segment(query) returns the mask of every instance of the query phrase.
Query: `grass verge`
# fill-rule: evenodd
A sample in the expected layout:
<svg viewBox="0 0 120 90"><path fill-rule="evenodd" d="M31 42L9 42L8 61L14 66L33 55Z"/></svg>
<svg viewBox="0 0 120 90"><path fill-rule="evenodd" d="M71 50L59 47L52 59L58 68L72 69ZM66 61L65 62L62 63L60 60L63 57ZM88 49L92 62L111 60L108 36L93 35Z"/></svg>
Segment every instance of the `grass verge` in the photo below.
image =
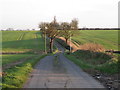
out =
<svg viewBox="0 0 120 90"><path fill-rule="evenodd" d="M16 54L10 55L12 54L9 55L8 53L7 55L0 55L1 56L2 56L2 64L3 66L10 63L21 60L27 57L32 56L36 56L34 55L30 54L32 55L24 54Z"/></svg>
<svg viewBox="0 0 120 90"><path fill-rule="evenodd" d="M65 53L65 56L70 60L76 64L83 69L83 70L88 71L92 73L95 71L97 71L103 73L110 74L114 74L119 73L118 66L120 65L118 61L118 57L119 56L115 55L112 57L106 54L102 53L97 53L96 55L91 52L87 51L76 51L76 52L69 54Z"/></svg>
<svg viewBox="0 0 120 90"><path fill-rule="evenodd" d="M29 74L32 70L36 63L41 59L47 55L42 55L44 56L38 56L32 59L28 60L23 63L18 65L6 70L7 71L3 71L7 73L3 76L2 81L2 85L3 89L10 88L22 88L23 85L27 79L27 78Z"/></svg>

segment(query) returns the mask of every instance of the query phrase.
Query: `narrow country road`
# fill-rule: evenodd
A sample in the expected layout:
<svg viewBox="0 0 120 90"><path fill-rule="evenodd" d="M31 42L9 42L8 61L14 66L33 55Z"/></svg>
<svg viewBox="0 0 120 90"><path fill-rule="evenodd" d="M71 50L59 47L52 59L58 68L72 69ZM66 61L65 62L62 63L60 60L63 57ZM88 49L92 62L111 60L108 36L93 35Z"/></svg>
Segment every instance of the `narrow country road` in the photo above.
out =
<svg viewBox="0 0 120 90"><path fill-rule="evenodd" d="M39 61L37 65L35 67L33 71L30 76L31 76L24 86L24 88L104 88L99 82L94 79L89 75L80 69L79 67L69 60L63 55L64 50L59 44L55 43L55 44L61 53L58 53L54 56L47 56Z"/></svg>

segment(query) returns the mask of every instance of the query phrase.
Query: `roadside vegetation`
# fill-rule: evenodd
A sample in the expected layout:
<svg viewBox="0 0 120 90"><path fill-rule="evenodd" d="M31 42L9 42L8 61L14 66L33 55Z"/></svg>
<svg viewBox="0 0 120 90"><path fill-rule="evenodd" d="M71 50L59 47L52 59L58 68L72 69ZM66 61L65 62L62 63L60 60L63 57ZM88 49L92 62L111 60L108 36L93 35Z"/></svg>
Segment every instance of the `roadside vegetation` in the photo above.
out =
<svg viewBox="0 0 120 90"><path fill-rule="evenodd" d="M88 73L100 72L110 74L114 74L119 73L118 67L119 65L118 58L119 54L115 54L111 52L104 52L108 49L111 48L115 49L116 48L117 50L117 46L113 44L116 43L117 45L117 39L116 35L117 31L110 31L110 33L103 37L106 39L103 39L103 40L107 42L102 42L105 44L101 45L102 41L100 42L97 41L98 39L96 39L95 43L93 38L93 42L92 40L89 36L89 35L87 36L81 35L85 33L84 32L84 31L81 32L79 36L75 36L71 38L73 38L72 43L75 39L77 42L77 43L78 43L80 48L76 51L72 53L68 53L70 52L68 50L65 54L65 56L68 58L76 64L86 71L90 72ZM68 44L66 44L66 42L62 40L57 38L56 41L64 47L69 50L70 48ZM99 32L106 32L104 33L109 32L104 30L104 31L98 31L98 34L97 31L95 31L94 35L93 33L94 37L100 36L99 37L100 40L102 40L102 38L103 38L101 33L99 36ZM111 36L114 36L114 40L112 39L109 40L109 38L106 37L109 37L110 35L111 33ZM82 42L82 37L82 36L86 38L87 39L83 39L84 41L85 42ZM111 46L106 43L111 42L113 42ZM91 33L94 32L92 31L87 31ZM83 43L79 43L78 42L79 42L81 42ZM112 33L115 32L114 34ZM86 30L85 32L87 32ZM91 34L90 35L92 36ZM81 39L80 37L81 36Z"/></svg>
<svg viewBox="0 0 120 90"><path fill-rule="evenodd" d="M1 56L2 56L2 65L4 66L5 65L13 62L18 61L25 58L26 57L32 56L34 55L24 54L18 54L16 55L15 53L14 55L0 55Z"/></svg>
<svg viewBox="0 0 120 90"><path fill-rule="evenodd" d="M71 54L66 54L64 55L68 58L83 69L84 70L92 74L95 73L102 72L100 73L110 74L114 74L119 73L118 67L119 63L118 64L118 59L117 55L114 55L114 58L111 56L104 53L93 52L84 50L81 50L77 51Z"/></svg>
<svg viewBox="0 0 120 90"><path fill-rule="evenodd" d="M23 63L10 68L4 71L5 72L4 76L3 74L2 85L4 89L7 88L22 88L23 86L23 85L27 79L29 74L32 70L35 65L39 60L45 56L47 55L40 56L40 55L37 56L31 59L26 61Z"/></svg>

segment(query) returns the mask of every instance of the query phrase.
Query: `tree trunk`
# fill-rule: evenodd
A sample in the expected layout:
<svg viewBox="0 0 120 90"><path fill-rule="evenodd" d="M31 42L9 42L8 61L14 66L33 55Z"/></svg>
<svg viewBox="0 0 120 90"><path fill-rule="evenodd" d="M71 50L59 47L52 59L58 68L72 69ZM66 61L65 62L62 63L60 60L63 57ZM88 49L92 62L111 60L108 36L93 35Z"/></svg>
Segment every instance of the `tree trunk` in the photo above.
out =
<svg viewBox="0 0 120 90"><path fill-rule="evenodd" d="M68 40L66 37L66 43L67 45Z"/></svg>
<svg viewBox="0 0 120 90"><path fill-rule="evenodd" d="M55 39L51 38L50 41L50 53L54 52L53 51L53 40Z"/></svg>

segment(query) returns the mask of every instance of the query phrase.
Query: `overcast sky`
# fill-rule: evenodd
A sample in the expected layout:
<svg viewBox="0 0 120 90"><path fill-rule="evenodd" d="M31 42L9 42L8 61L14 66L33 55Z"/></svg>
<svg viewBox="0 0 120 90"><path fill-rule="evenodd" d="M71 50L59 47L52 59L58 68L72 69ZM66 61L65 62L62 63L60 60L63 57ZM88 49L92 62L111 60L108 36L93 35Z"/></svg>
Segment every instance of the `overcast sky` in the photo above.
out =
<svg viewBox="0 0 120 90"><path fill-rule="evenodd" d="M54 16L56 16L58 22L66 21L69 22L74 18L77 18L79 21L79 27L97 27L107 28L118 27L118 1L120 0L0 0L0 8L2 12L0 12L0 20L1 18L0 25L0 29L14 28L15 29L30 29L34 28L36 29L38 28L38 24L43 21L45 22L49 22L52 21Z"/></svg>

